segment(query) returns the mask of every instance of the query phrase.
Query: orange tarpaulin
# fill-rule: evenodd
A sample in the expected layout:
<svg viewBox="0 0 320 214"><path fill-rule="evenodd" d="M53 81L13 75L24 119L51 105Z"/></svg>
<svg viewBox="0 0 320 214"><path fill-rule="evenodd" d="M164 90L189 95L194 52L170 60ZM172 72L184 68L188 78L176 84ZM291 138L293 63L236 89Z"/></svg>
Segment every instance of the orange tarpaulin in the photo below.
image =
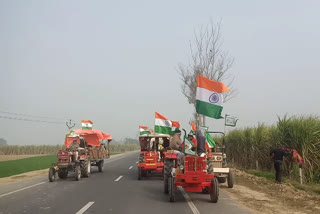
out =
<svg viewBox="0 0 320 214"><path fill-rule="evenodd" d="M88 145L96 146L100 146L100 141L103 140L112 140L112 136L110 134L102 132L102 131L94 129L90 130L86 129L77 129L70 131L66 136L65 141L65 145L67 149L69 146L73 141L75 139L79 142L79 138L72 135L69 136L70 132L72 132L84 138L88 143Z"/></svg>

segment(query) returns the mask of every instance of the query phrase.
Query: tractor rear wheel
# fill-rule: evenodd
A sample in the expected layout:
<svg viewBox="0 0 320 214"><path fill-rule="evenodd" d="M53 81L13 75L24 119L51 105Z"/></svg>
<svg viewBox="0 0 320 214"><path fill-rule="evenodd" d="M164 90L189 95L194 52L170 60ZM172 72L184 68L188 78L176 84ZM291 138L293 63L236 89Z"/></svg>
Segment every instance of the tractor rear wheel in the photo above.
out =
<svg viewBox="0 0 320 214"><path fill-rule="evenodd" d="M55 180L55 170L52 166L49 170L49 174L48 177L50 182L56 181Z"/></svg>
<svg viewBox="0 0 320 214"><path fill-rule="evenodd" d="M79 165L78 164L75 168L75 180L78 181L80 180L81 176L81 169Z"/></svg>
<svg viewBox="0 0 320 214"><path fill-rule="evenodd" d="M68 174L68 169L66 168L62 168L64 169L59 169L58 173L58 177L61 179L66 179Z"/></svg>
<svg viewBox="0 0 320 214"><path fill-rule="evenodd" d="M105 160L101 160L100 162L99 160L98 167L99 172L102 172L103 171L104 161Z"/></svg>
<svg viewBox="0 0 320 214"><path fill-rule="evenodd" d="M174 202L175 200L175 177L169 176L168 180L169 188L169 200L170 202Z"/></svg>
<svg viewBox="0 0 320 214"><path fill-rule="evenodd" d="M168 193L168 179L170 175L171 177L171 173L173 166L173 161L171 160L165 159L164 164L164 193Z"/></svg>
<svg viewBox="0 0 320 214"><path fill-rule="evenodd" d="M217 203L218 202L219 192L219 186L217 178L215 178L211 180L210 193L210 198L213 203Z"/></svg>
<svg viewBox="0 0 320 214"><path fill-rule="evenodd" d="M219 183L225 183L226 181L226 177L217 177Z"/></svg>
<svg viewBox="0 0 320 214"><path fill-rule="evenodd" d="M228 188L233 188L233 175L231 170L230 168L227 180L228 186Z"/></svg>
<svg viewBox="0 0 320 214"><path fill-rule="evenodd" d="M89 159L88 159L84 161L82 161L80 162L81 174L83 177L89 177L91 170L91 164Z"/></svg>

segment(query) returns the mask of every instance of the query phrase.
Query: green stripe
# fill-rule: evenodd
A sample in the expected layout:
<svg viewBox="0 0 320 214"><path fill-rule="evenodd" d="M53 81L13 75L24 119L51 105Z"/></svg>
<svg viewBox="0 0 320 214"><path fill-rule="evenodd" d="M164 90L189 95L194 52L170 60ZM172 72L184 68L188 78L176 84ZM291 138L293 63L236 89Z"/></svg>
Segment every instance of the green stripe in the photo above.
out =
<svg viewBox="0 0 320 214"><path fill-rule="evenodd" d="M205 132L205 137L208 143L210 148L214 148L216 145L213 138L212 137L208 132Z"/></svg>
<svg viewBox="0 0 320 214"><path fill-rule="evenodd" d="M88 127L82 127L83 130L92 130L92 128Z"/></svg>
<svg viewBox="0 0 320 214"><path fill-rule="evenodd" d="M167 134L172 135L173 133L171 129L172 129L171 127L159 126L155 125L155 133Z"/></svg>
<svg viewBox="0 0 320 214"><path fill-rule="evenodd" d="M221 114L223 107L221 106L208 103L198 100L196 100L196 112L198 113L212 118L219 119L224 118L221 115Z"/></svg>
<svg viewBox="0 0 320 214"><path fill-rule="evenodd" d="M150 131L142 131L141 130L140 135L145 135L146 133L146 135L150 134Z"/></svg>

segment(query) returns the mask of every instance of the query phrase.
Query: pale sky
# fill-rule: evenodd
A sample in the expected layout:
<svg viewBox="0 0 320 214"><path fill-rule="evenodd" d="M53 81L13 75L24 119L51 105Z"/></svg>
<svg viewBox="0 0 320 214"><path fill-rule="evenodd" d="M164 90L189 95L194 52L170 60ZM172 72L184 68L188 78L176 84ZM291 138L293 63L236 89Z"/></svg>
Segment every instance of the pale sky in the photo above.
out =
<svg viewBox="0 0 320 214"><path fill-rule="evenodd" d="M320 2L296 0L271 1L215 1L211 0L205 1L137 1L30 1L0 0L0 139L5 138L10 145L35 144L62 144L67 130L65 125L66 119L74 119L79 129L81 119L92 119L94 128L110 133L117 141L126 137L136 138L139 125L145 125L153 128L155 111L180 122L183 128L190 130L188 123L192 116L193 108L181 92L181 83L177 70L179 64L187 64L190 60L189 44L194 40L194 32L207 25L211 20L222 23L223 49L236 59L230 71L235 77L234 87L239 91L237 97L224 104L223 114L231 114L239 117L238 127L255 126L260 122L268 125L276 123L278 115L319 115L320 103L318 97L320 90L320 62L319 58L320 42ZM210 130L223 131L223 121L207 118ZM54 124L6 119L1 116L60 122L60 124ZM3 112L40 116L49 118L40 118L9 114Z"/></svg>

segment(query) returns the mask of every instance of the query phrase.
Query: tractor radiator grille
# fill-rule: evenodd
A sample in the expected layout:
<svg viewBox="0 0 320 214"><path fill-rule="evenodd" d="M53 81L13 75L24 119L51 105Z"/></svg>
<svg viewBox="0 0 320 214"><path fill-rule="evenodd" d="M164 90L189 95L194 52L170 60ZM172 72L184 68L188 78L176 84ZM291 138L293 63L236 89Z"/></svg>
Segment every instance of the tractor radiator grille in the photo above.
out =
<svg viewBox="0 0 320 214"><path fill-rule="evenodd" d="M213 165L213 168L222 168L222 162L219 161L219 162L212 161Z"/></svg>

